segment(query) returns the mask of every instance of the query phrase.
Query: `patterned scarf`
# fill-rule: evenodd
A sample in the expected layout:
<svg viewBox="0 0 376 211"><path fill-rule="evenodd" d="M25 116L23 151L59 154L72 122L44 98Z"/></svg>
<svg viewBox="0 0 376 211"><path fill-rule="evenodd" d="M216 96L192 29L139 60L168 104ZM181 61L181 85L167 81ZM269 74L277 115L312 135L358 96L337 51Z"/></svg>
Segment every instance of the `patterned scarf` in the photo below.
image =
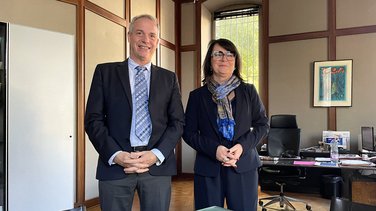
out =
<svg viewBox="0 0 376 211"><path fill-rule="evenodd" d="M232 113L232 108L230 100L227 97L234 89L240 85L240 81L237 77L233 75L228 81L221 85L215 81L212 76L208 81L208 88L211 93L213 98L217 105L218 115L217 121L218 127L220 132L227 141L232 141L234 134L234 130L235 122Z"/></svg>

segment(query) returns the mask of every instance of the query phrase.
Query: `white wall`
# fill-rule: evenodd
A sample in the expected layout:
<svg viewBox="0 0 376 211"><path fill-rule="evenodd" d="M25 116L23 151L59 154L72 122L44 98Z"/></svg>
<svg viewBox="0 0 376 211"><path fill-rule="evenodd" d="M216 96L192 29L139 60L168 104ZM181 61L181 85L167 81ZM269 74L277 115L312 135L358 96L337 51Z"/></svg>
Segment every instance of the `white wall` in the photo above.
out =
<svg viewBox="0 0 376 211"><path fill-rule="evenodd" d="M75 199L75 143L76 139L75 124L75 47L74 36L66 34L11 24L9 28L9 69L7 73L8 79L7 83L8 103L7 135L8 151L7 175L8 187L8 210L14 211L35 210L46 211L67 209L73 207Z"/></svg>

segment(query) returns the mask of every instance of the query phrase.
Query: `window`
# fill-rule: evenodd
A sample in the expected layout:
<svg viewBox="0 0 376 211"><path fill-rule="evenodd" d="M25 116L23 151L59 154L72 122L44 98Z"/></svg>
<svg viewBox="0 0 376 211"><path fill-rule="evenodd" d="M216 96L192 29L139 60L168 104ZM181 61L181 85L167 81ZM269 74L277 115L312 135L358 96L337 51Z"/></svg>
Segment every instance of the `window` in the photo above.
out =
<svg viewBox="0 0 376 211"><path fill-rule="evenodd" d="M215 38L225 38L231 40L236 46L241 56L242 60L242 66L241 75L245 81L245 82L254 84L258 91L259 88L259 7L252 7L250 8L219 12L214 13Z"/></svg>

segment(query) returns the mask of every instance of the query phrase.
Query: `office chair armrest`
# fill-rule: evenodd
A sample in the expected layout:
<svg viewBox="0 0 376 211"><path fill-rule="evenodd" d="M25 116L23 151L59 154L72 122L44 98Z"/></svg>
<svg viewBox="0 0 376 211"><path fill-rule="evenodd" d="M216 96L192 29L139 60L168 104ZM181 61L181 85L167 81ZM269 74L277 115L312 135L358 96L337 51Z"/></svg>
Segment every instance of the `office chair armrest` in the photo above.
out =
<svg viewBox="0 0 376 211"><path fill-rule="evenodd" d="M266 172L266 173L277 174L281 173L281 170L268 168L269 167L263 167L260 169Z"/></svg>

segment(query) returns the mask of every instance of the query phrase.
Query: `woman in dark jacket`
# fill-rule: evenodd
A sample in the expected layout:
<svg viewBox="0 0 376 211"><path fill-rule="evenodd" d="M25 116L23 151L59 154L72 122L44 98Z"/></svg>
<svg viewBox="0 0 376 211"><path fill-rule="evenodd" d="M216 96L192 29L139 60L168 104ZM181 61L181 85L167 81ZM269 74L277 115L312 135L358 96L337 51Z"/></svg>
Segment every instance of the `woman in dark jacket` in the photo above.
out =
<svg viewBox="0 0 376 211"><path fill-rule="evenodd" d="M225 199L228 208L232 210L241 210L248 211L257 210L258 188L258 169L260 162L256 147L260 140L267 134L269 127L265 109L253 85L244 83L240 74L241 58L234 44L225 38L211 41L204 63L204 85L190 93L186 111L186 123L183 136L185 142L197 151L194 169L194 187L195 209L201 209L206 207L215 206L223 207Z"/></svg>

